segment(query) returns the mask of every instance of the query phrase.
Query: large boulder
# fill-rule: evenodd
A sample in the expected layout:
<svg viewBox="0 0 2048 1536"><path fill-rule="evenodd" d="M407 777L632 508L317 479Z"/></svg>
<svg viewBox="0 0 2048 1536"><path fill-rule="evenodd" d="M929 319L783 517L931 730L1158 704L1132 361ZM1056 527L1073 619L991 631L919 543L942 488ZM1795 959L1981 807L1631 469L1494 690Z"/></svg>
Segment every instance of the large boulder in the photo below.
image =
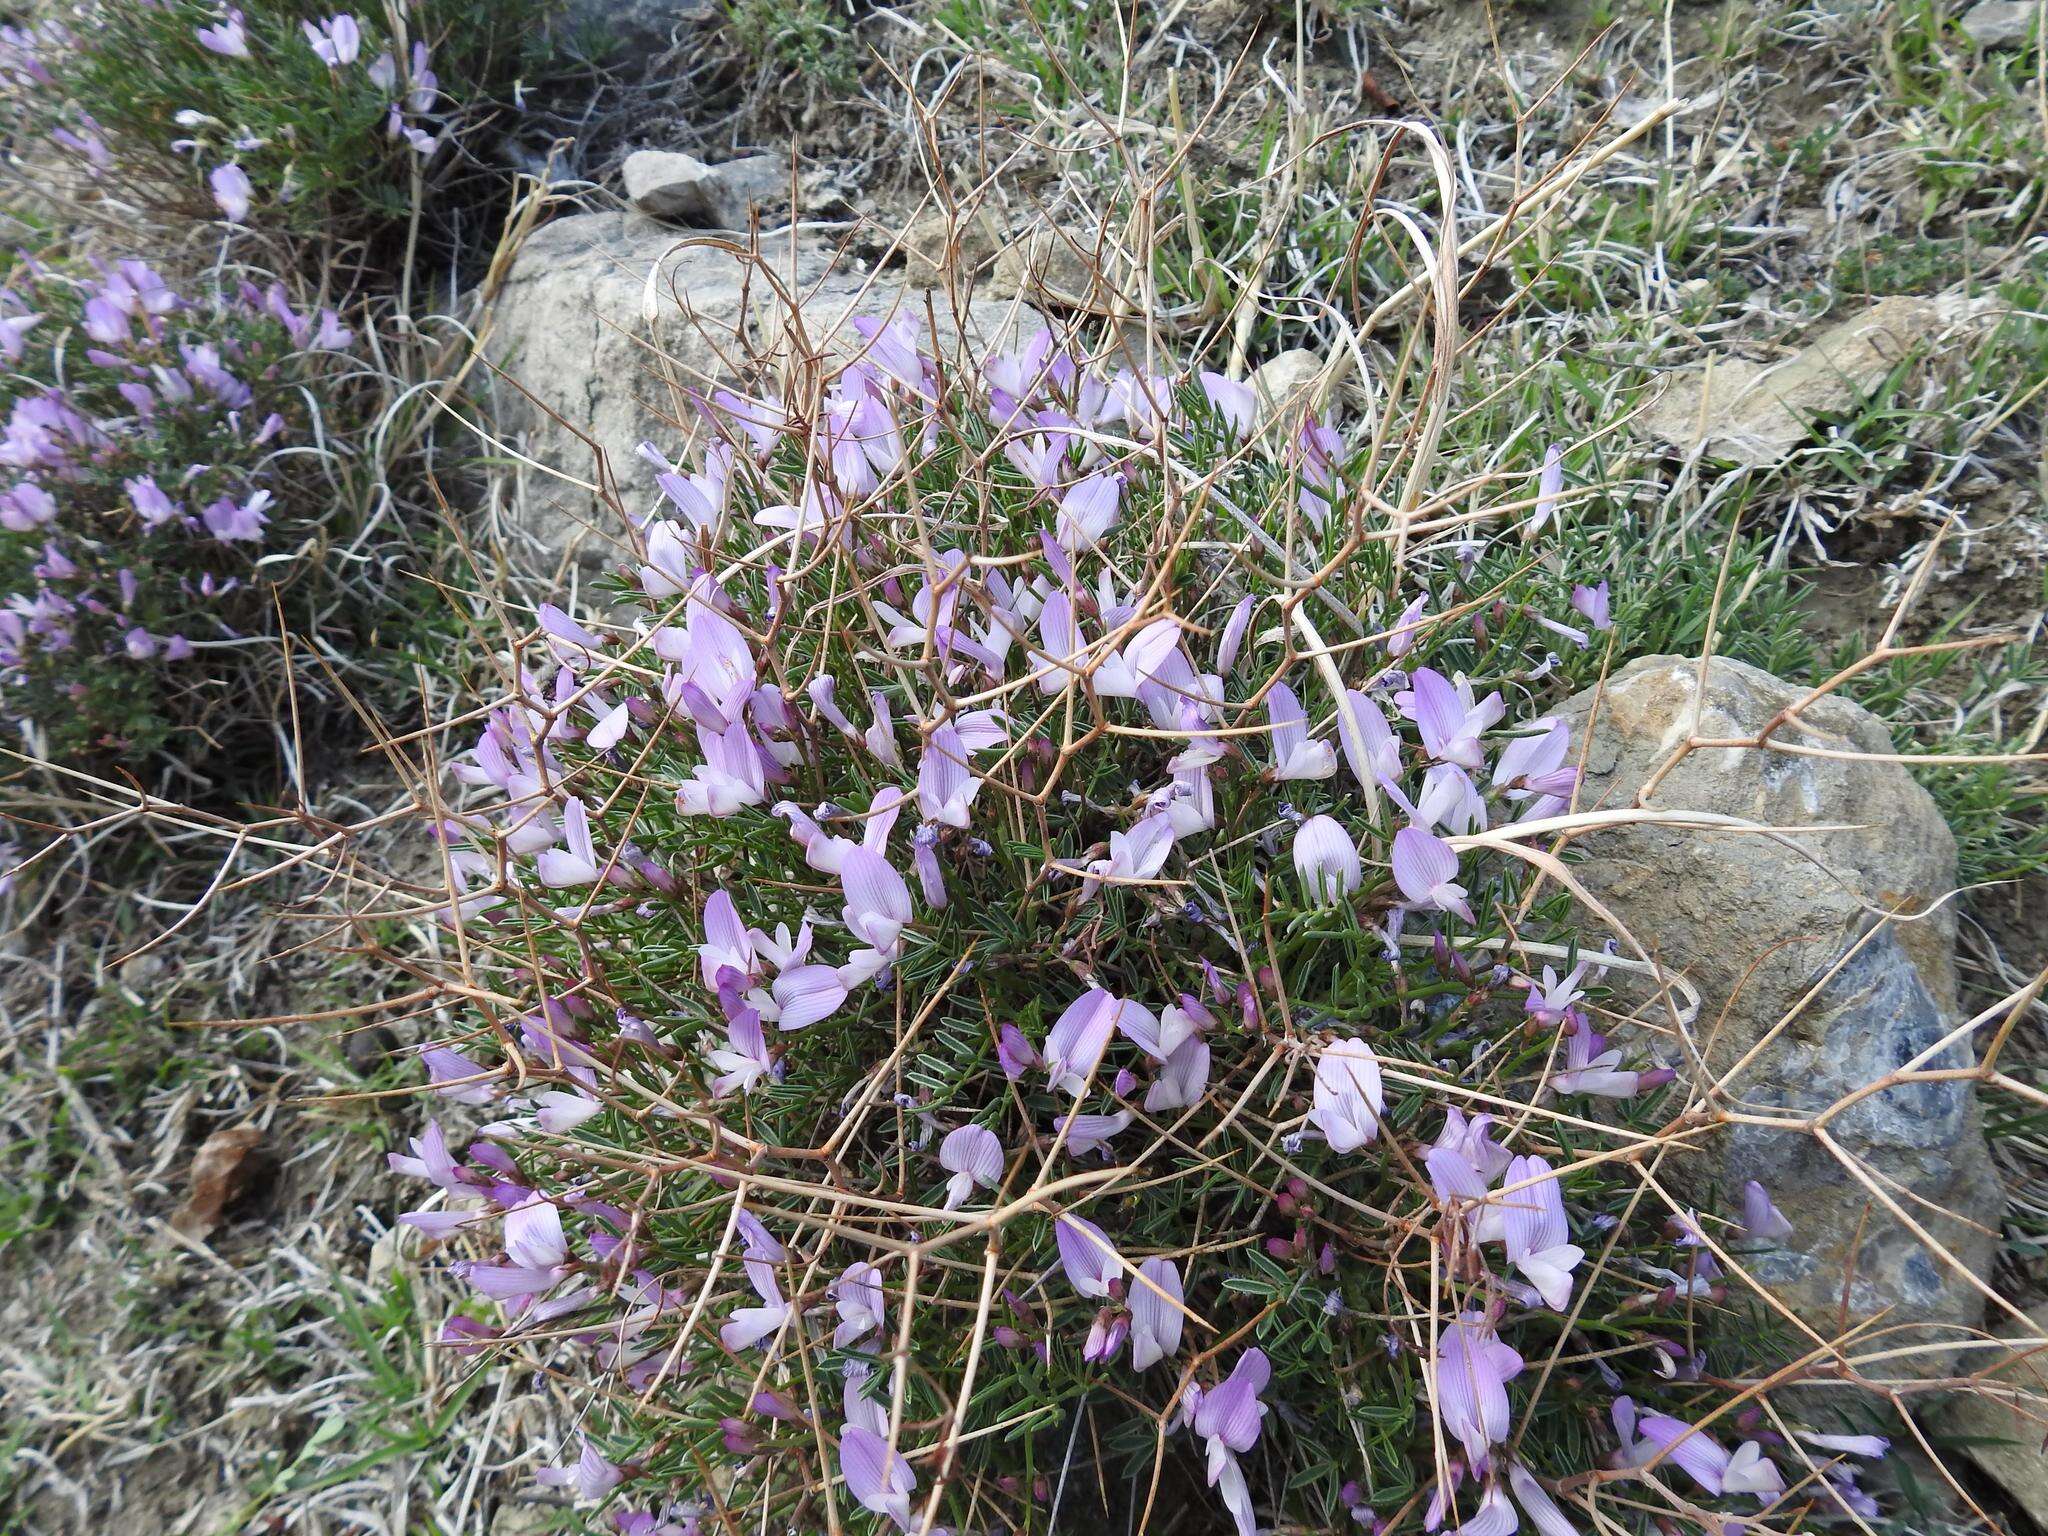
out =
<svg viewBox="0 0 2048 1536"><path fill-rule="evenodd" d="M1719 813L1796 832L1790 838L1640 825L1585 838L1576 876L1666 969L1684 975L1702 996L1693 1038L1705 1067L1679 1042L1661 1038L1650 1046L1698 1090L1755 1050L1718 1107L1773 1116L1812 1117L1923 1053L1960 1023L1951 896L1957 881L1955 842L1929 794L1898 764L1755 749L1695 749L1654 788L1651 807ZM1876 1201L1812 1134L1738 1123L1683 1161L1679 1178L1688 1197L1731 1199L1752 1178L1766 1185L1796 1230L1787 1244L1745 1260L1746 1268L1826 1334L1885 1311L1885 1326L1918 1322L1975 1326L1984 1316L1983 1296ZM1977 1277L1988 1275L2002 1206L1971 1080L1919 1081L1864 1098L1832 1121L1829 1131L1907 1211ZM1806 693L1750 665L1715 659L1702 686L1697 658L1643 657L1614 676L1561 710L1580 741L1593 716L1580 809L1626 808L1689 732L1698 739L1748 739ZM1861 707L1829 697L1804 710L1776 740L1860 755L1894 751L1888 731ZM1927 1065L1966 1068L1973 1053L1958 1042Z"/></svg>
<svg viewBox="0 0 2048 1536"><path fill-rule="evenodd" d="M856 316L908 315L926 346L950 361L1008 343L1042 322L1022 304L976 301L956 312L947 294L912 291L836 261L832 246L808 237L775 238L752 260L731 236L689 235L630 212L565 217L539 228L523 244L498 297L486 352L506 377L496 385L495 429L530 461L509 507L516 529L534 542L525 557L554 561L571 552L587 563L603 563L622 530L618 513L593 489L608 475L629 515L642 516L655 505L651 473L636 455L637 445L651 440L673 459L700 427L690 395L750 375L775 389L778 374L815 357L831 368L853 359L865 345L849 322Z"/></svg>

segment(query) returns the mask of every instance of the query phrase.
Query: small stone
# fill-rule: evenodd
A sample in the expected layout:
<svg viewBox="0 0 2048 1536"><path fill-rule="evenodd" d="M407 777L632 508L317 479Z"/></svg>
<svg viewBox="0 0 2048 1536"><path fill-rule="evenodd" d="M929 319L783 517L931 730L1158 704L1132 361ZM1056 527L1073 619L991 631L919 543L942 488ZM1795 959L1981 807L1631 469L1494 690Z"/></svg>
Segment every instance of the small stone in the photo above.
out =
<svg viewBox="0 0 2048 1536"><path fill-rule="evenodd" d="M1085 248L1064 232L1046 230L1005 244L996 258L990 294L999 300L1021 296L1028 302L1066 309L1105 310L1114 292Z"/></svg>
<svg viewBox="0 0 2048 1536"><path fill-rule="evenodd" d="M1286 411L1291 418L1304 409L1315 409L1318 403L1311 394L1324 372L1326 362L1318 353L1305 349L1294 349L1279 354L1253 371L1249 381L1267 414L1271 415Z"/></svg>
<svg viewBox="0 0 2048 1536"><path fill-rule="evenodd" d="M2035 0L1981 0L1960 18L1961 29L1974 41L1987 48L2023 47L2032 37L2040 15L2040 8Z"/></svg>
<svg viewBox="0 0 2048 1536"><path fill-rule="evenodd" d="M935 209L914 219L905 229L899 246L908 286L918 289L945 288L956 277L965 284L982 278L1004 244L1003 234L992 215L984 211L954 215Z"/></svg>
<svg viewBox="0 0 2048 1536"><path fill-rule="evenodd" d="M752 210L785 207L789 200L788 163L781 155L765 154L713 165L681 152L642 150L628 155L621 169L627 197L638 210L654 218L698 228L742 230L749 226Z"/></svg>
<svg viewBox="0 0 2048 1536"><path fill-rule="evenodd" d="M397 1035L385 1025L373 1025L366 1028L351 1029L344 1037L343 1053L348 1065L360 1075L369 1076L391 1060L399 1045Z"/></svg>
<svg viewBox="0 0 2048 1536"><path fill-rule="evenodd" d="M1742 1063L1720 1102L1791 1121L1815 1117L1929 1051L1960 1023L1953 906L1957 877L1955 841L1932 798L1901 765L1870 759L1896 750L1884 724L1849 701L1825 697L1779 728L1779 739L1841 756L1720 748L1691 751L1656 786L1653 808L1717 813L1794 832L1794 839L1656 825L1629 826L1581 838L1574 876L1659 963L1699 991L1694 1053L1673 1040L1656 1005L1640 1011L1651 1027L1613 1031L1616 1045L1662 1058L1692 1097ZM1676 1161L1667 1184L1688 1201L1735 1198L1748 1179L1763 1182L1795 1230L1787 1245L1741 1256L1746 1271L1829 1336L1883 1312L1887 1326L1938 1323L1977 1327L1985 1302L1968 1277L1989 1275L2003 1201L1984 1138L1974 1082L1961 1078L1905 1083L1862 1099L1828 1123L1831 1137L1955 1256L1967 1275L1934 1254L1805 1130L1735 1124ZM1806 692L1744 663L1714 659L1703 683L1698 659L1662 656L1632 662L1599 690L1580 806L1627 807L1690 731L1702 739L1747 740ZM1580 744L1597 696L1588 691L1558 710ZM1969 1043L1956 1042L1929 1058L1931 1069L1968 1066ZM1632 1003L1647 991L1618 970L1609 978Z"/></svg>

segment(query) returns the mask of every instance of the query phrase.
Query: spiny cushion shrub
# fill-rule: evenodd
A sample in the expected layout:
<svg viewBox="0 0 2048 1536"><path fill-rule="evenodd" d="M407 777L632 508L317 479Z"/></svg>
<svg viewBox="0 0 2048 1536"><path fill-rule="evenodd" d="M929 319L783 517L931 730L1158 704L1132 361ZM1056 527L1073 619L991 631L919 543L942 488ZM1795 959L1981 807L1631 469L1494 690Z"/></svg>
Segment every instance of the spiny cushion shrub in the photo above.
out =
<svg viewBox="0 0 2048 1536"><path fill-rule="evenodd" d="M203 0L90 4L32 29L10 28L0 35L0 66L17 85L15 116L24 133L43 133L84 178L109 180L124 198L140 198L163 210L326 239L367 236L406 218L417 202L463 173L459 135L474 129L512 87L549 0L473 5L447 0L407 0L376 11L328 13L274 0L220 6Z"/></svg>
<svg viewBox="0 0 2048 1536"><path fill-rule="evenodd" d="M622 1532L1141 1529L1438 1530L1702 1529L1871 1511L1851 1458L1885 1450L1870 1434L1794 1440L1725 1383L1777 1360L1723 1266L1790 1233L1760 1186L1732 1218L1669 1207L1636 1170L1677 1108L1649 1046L1676 1021L1628 953L1578 952L1561 889L1537 877L1577 786L1573 742L1539 705L1557 658L1609 625L1608 583L1531 559L1563 491L1554 454L1537 485L1474 487L1491 505L1404 520L1370 492L1373 447L1306 417L1269 424L1243 384L1100 369L1051 343L940 369L903 322L865 329L863 356L808 399L705 401L713 441L691 473L646 448L666 503L609 598L638 618L586 625L550 606L507 664L514 685L454 772L468 790L441 824L473 1027L422 1052L435 1091L492 1119L468 1144L434 1120L393 1165L439 1187L406 1221L433 1238L480 1300L444 1332L461 1352L508 1349L590 1387L583 1441L549 1472Z"/></svg>
<svg viewBox="0 0 2048 1536"><path fill-rule="evenodd" d="M278 619L297 632L332 627L343 576L330 544L349 517L328 464L340 447L324 411L353 362L343 354L354 338L333 310L295 307L281 284L236 280L181 293L145 262L131 259L68 273L22 257L0 287L0 357L6 365L4 436L0 436L0 712L14 741L53 756L118 756L133 766L163 747L218 773L221 732L257 723L279 686Z"/></svg>

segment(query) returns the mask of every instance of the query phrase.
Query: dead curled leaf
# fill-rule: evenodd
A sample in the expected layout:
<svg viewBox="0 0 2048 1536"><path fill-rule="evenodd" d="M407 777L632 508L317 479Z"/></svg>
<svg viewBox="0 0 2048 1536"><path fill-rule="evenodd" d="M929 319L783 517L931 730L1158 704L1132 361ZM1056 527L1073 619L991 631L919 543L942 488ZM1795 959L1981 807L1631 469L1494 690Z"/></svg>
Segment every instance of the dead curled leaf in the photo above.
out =
<svg viewBox="0 0 2048 1536"><path fill-rule="evenodd" d="M253 1187L269 1169L270 1159L261 1152L263 1132L252 1125L219 1130L208 1137L194 1156L188 1174L188 1197L171 1218L171 1225L184 1236L201 1242L221 1226L225 1210Z"/></svg>

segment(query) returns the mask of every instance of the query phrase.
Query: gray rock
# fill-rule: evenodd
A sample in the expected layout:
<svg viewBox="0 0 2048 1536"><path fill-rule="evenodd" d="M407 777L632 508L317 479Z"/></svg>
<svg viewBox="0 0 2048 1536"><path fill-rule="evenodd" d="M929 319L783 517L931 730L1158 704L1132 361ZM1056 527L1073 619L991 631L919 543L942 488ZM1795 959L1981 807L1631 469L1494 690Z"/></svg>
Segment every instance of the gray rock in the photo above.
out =
<svg viewBox="0 0 2048 1536"><path fill-rule="evenodd" d="M1992 306L1955 292L1930 297L1901 295L1883 298L1855 315L1821 325L1804 345L1783 358L1765 364L1733 356L1716 357L1703 367L1674 371L1640 418L1640 429L1687 455L1703 450L1709 457L1751 467L1774 466L1811 439L1814 420L1846 413L1877 388L1896 366L1945 336L1951 343L1966 335Z"/></svg>
<svg viewBox="0 0 2048 1536"><path fill-rule="evenodd" d="M1009 241L996 255L989 292L996 298L1022 297L1033 303L1061 309L1108 312L1117 294L1114 285L1096 261L1094 243L1064 231L1040 230Z"/></svg>
<svg viewBox="0 0 2048 1536"><path fill-rule="evenodd" d="M1960 1023L1951 907L1914 920L1883 918L1882 912L1922 913L1956 888L1954 840L1928 793L1899 765L1754 750L1693 751L1656 788L1654 807L1715 812L1778 827L1844 826L1796 838L1798 849L1758 835L1637 826L1585 839L1577 876L1664 966L1685 976L1702 994L1696 1037L1706 1072L1675 1041L1645 1042L1694 1085L1715 1079L1762 1043L1723 1105L1762 1114L1811 1117L1909 1061ZM1887 1323L1942 1322L1974 1326L1983 1316L1983 1297L1872 1198L1814 1137L1799 1131L1733 1125L1681 1166L1679 1178L1689 1198L1735 1200L1746 1180L1762 1181L1796 1229L1788 1246L1744 1260L1746 1267L1825 1334L1890 1308ZM1904 1085L1864 1099L1831 1122L1832 1136L1890 1191L1910 1191L1900 1203L1976 1276L1988 1275L2003 1200L1983 1139L1974 1083L1955 1080ZM1805 692L1740 662L1714 661L1701 702L1697 659L1653 656L1633 663L1607 682L1588 751L1581 809L1627 807L1691 727L1702 738L1749 738ZM1809 707L1780 740L1866 754L1893 751L1890 735L1872 715L1848 702L1829 698ZM1560 710L1581 740L1594 696L1586 693ZM1968 1066L1972 1052L1958 1043L1929 1065Z"/></svg>
<svg viewBox="0 0 2048 1536"><path fill-rule="evenodd" d="M2031 39L2040 23L2041 11L2036 0L1981 0L1960 18L1961 29L1975 42L1987 48L2022 47Z"/></svg>
<svg viewBox="0 0 2048 1536"><path fill-rule="evenodd" d="M986 210L961 213L956 217L939 208L917 217L904 229L900 245L906 280L912 288L944 288L955 278L966 284L980 279L1005 245L1005 234L993 214Z"/></svg>
<svg viewBox="0 0 2048 1536"><path fill-rule="evenodd" d="M1320 403L1311 392L1321 383L1325 370L1325 360L1316 352L1305 349L1294 349L1280 353L1254 370L1247 381L1257 394L1266 415L1275 417L1284 411L1290 420L1297 420L1302 410L1314 410Z"/></svg>
<svg viewBox="0 0 2048 1536"><path fill-rule="evenodd" d="M756 364L776 390L780 372L812 354L843 364L863 347L849 319L903 313L952 360L965 334L976 354L1042 322L1023 305L974 302L956 312L943 296L917 294L834 263L830 245L801 237L767 240L758 264L735 251L727 238L667 229L633 213L599 213L562 218L537 230L523 245L499 296L486 356L508 376L497 385L495 418L499 433L521 439L525 456L568 480L529 470L509 509L514 527L535 543L525 554L556 559L573 549L587 562L601 563L621 530L618 514L589 488L600 480L598 452L627 509L643 515L655 502L651 473L634 453L639 442L652 440L674 459L691 433L702 439L690 392L734 381L742 369ZM802 296L795 316L778 296L785 292Z"/></svg>
<svg viewBox="0 0 2048 1536"><path fill-rule="evenodd" d="M621 171L627 197L638 210L654 218L699 228L747 230L753 210L788 208L790 197L788 160L778 154L757 155L713 165L681 152L641 150L627 156Z"/></svg>
<svg viewBox="0 0 2048 1536"><path fill-rule="evenodd" d="M1933 1422L1936 1435L1959 1443L1968 1458L2038 1525L2048 1514L2048 1451L2043 1451L2044 1421L2048 1421L2048 1306L2037 1306L2028 1313L2025 1324L2008 1316L1994 1330L2010 1348L1991 1352L1972 1352L1965 1369L1984 1372L1988 1390L1954 1394Z"/></svg>

